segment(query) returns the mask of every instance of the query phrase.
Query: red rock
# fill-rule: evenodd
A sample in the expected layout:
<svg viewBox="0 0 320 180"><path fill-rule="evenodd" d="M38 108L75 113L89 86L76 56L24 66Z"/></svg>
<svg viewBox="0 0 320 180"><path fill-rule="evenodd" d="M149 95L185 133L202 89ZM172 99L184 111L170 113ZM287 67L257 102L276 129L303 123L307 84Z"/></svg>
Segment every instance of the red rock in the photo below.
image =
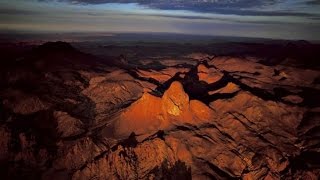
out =
<svg viewBox="0 0 320 180"><path fill-rule="evenodd" d="M197 124L201 123L205 121L209 121L212 117L212 113L211 109L201 102L193 100L189 102L189 97L184 91L182 84L178 82L173 82L169 88L164 94L161 98L146 93L137 101L130 106L126 111L122 113L116 121L115 126L115 131L119 134L128 136L131 132L135 132L136 134L153 133L161 129L165 129L177 124L182 124L186 123Z"/></svg>
<svg viewBox="0 0 320 180"><path fill-rule="evenodd" d="M222 78L223 74L216 70L211 68L209 69L205 66L202 64L201 63L198 67L198 76L200 81L204 81L208 83L209 84L216 82Z"/></svg>
<svg viewBox="0 0 320 180"><path fill-rule="evenodd" d="M183 111L187 110L189 102L189 96L185 93L182 85L178 82L173 82L169 88L164 94L162 98L162 105L163 111L167 112L167 114L175 116L180 116Z"/></svg>
<svg viewBox="0 0 320 180"><path fill-rule="evenodd" d="M80 134L84 132L85 132L83 128L84 126L82 122L80 120L70 116L68 113L59 111L55 111L53 115L55 118L57 122L57 132L62 138L79 135Z"/></svg>
<svg viewBox="0 0 320 180"><path fill-rule="evenodd" d="M226 86L220 89L214 91L210 91L209 93L210 95L218 93L225 94L229 94L234 93L240 90L240 88L238 87L239 86L231 82L229 82Z"/></svg>
<svg viewBox="0 0 320 180"><path fill-rule="evenodd" d="M282 98L283 100L296 104L302 103L304 99L299 96L293 95L288 95L290 96L286 96Z"/></svg>
<svg viewBox="0 0 320 180"><path fill-rule="evenodd" d="M162 70L157 71L153 70L148 71L144 70L138 70L138 75L142 77L151 78L156 80L161 83L163 83L167 81L171 78L177 73L179 72L181 73L185 73L189 71L191 69L185 68L173 68L169 67L171 68L166 68Z"/></svg>

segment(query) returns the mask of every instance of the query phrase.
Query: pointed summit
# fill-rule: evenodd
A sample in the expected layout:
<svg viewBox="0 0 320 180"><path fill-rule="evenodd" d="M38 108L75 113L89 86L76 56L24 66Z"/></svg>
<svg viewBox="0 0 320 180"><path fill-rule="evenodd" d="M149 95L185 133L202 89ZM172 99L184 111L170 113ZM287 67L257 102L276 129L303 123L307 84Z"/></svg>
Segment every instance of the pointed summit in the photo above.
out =
<svg viewBox="0 0 320 180"><path fill-rule="evenodd" d="M186 94L181 83L176 81L174 82L173 82L169 88L164 94L162 98L162 106L164 109L164 111L171 115L177 116L181 114L182 112L183 111L187 109L189 102L189 98L188 94Z"/></svg>
<svg viewBox="0 0 320 180"><path fill-rule="evenodd" d="M189 97L187 93L186 94L183 87L180 82L175 81L171 84L169 88L164 94L162 98L154 96L146 92L139 100L134 103L125 111L119 116L116 122L115 127L116 135L121 136L127 136L134 131L137 134L150 134L154 133L159 130L164 130L177 125L186 123L191 124L197 124L211 119L212 115L211 109L201 102L197 100L193 100L189 101Z"/></svg>

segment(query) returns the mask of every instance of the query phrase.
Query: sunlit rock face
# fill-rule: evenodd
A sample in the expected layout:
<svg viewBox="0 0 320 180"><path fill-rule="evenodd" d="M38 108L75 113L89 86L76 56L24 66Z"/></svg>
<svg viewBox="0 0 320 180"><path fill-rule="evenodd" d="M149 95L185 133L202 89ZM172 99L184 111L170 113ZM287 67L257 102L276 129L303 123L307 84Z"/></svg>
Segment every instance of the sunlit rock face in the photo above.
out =
<svg viewBox="0 0 320 180"><path fill-rule="evenodd" d="M181 73L185 73L189 71L191 69L187 68L177 68L169 67L171 68L167 68L160 70L148 70L150 71L142 70L138 70L138 72L139 76L143 77L150 78L154 79L161 83L164 83L173 77L176 73L180 72Z"/></svg>
<svg viewBox="0 0 320 180"><path fill-rule="evenodd" d="M236 91L240 91L240 90L239 86L231 82L229 82L226 86L222 88L217 90L207 92L210 94L208 95L218 94L216 93L225 94L230 94L238 92Z"/></svg>
<svg viewBox="0 0 320 180"><path fill-rule="evenodd" d="M131 132L135 132L137 134L154 133L159 130L167 129L176 125L187 123L193 124L202 123L211 119L212 117L212 110L200 101L194 100L189 101L189 96L184 91L182 84L180 82L174 81L170 86L168 90L164 93L162 97L157 97L150 94L146 93L137 101L129 107L118 117L115 128L116 134L128 136Z"/></svg>
<svg viewBox="0 0 320 180"><path fill-rule="evenodd" d="M189 101L189 97L188 96L184 91L182 84L178 82L173 82L169 88L164 94L162 98L162 109L169 115L178 116L182 114L183 112L188 110Z"/></svg>
<svg viewBox="0 0 320 180"><path fill-rule="evenodd" d="M149 94L150 93L145 93L139 100L134 103L126 110L120 116L115 125L115 130L119 135L123 135L128 136L131 132L135 132L139 134L148 132L153 131L159 128L163 125L164 118L161 109L161 98L155 97Z"/></svg>
<svg viewBox="0 0 320 180"><path fill-rule="evenodd" d="M210 68L210 69L205 66L206 65L200 64L197 68L198 74L197 74L199 78L200 81L203 81L209 84L216 82L221 79L223 74L222 73L217 71L216 69Z"/></svg>

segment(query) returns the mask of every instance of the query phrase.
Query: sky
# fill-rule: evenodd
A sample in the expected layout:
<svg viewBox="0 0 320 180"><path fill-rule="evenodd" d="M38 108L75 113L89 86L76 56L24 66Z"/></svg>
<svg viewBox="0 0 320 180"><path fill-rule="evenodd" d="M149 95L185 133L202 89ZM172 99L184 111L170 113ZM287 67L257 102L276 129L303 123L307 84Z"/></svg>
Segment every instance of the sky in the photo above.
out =
<svg viewBox="0 0 320 180"><path fill-rule="evenodd" d="M21 32L32 32L36 33L51 32L55 33L66 32L107 32L114 33L137 32L160 32L204 35L250 37L254 37L280 39L293 39L320 40L320 0L130 0L17 0L0 0L0 31Z"/></svg>

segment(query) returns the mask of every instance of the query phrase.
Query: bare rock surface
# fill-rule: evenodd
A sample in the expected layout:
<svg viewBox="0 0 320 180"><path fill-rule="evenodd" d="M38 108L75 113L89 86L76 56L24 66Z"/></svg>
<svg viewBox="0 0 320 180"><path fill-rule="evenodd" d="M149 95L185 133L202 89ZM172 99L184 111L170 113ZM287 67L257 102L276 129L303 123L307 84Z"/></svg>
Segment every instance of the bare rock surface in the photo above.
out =
<svg viewBox="0 0 320 180"><path fill-rule="evenodd" d="M85 89L81 92L93 102L94 102L95 106L95 111L96 115L95 119L99 122L109 114L117 110L122 106L127 104L137 99L141 96L143 91L143 87L129 75L120 70L114 72L106 74L103 76L94 77L90 79L88 88Z"/></svg>
<svg viewBox="0 0 320 180"><path fill-rule="evenodd" d="M200 81L204 81L209 84L214 83L218 81L222 78L223 74L216 70L217 69L210 68L210 69L205 66L206 65L200 64L197 69L198 71L198 76Z"/></svg>
<svg viewBox="0 0 320 180"><path fill-rule="evenodd" d="M55 111L53 114L57 122L57 133L61 135L62 138L70 137L78 135L85 132L84 127L84 125L80 120L73 117L68 114L69 113L59 111Z"/></svg>
<svg viewBox="0 0 320 180"><path fill-rule="evenodd" d="M138 134L151 134L156 132L160 130L167 129L174 125L185 124L197 124L210 119L213 111L200 101L194 100L189 101L189 97L184 91L182 84L178 82L173 82L167 91L163 94L162 98L153 96L147 93L144 94L141 99L140 99L134 103L123 112L115 121L115 127L114 127L116 135L123 135L127 136L134 132Z"/></svg>
<svg viewBox="0 0 320 180"><path fill-rule="evenodd" d="M122 62L118 67L108 65L90 55L82 53L67 44L60 42L46 44L34 49L20 61L14 62L3 69L1 78L0 97L0 179L190 179L319 179L320 175L320 101L319 70L285 66L284 64L266 65L254 58L242 58L230 56L215 56L202 53L195 53L184 56L181 60L164 58L157 63L156 60L140 60L140 68L131 65L129 61Z"/></svg>
<svg viewBox="0 0 320 180"><path fill-rule="evenodd" d="M151 78L156 80L161 83L163 83L167 81L173 77L173 76L179 72L180 73L185 73L189 71L189 69L187 68L176 68L170 67L159 71L153 70L149 71L145 70L138 70L138 72L139 76L144 77Z"/></svg>

